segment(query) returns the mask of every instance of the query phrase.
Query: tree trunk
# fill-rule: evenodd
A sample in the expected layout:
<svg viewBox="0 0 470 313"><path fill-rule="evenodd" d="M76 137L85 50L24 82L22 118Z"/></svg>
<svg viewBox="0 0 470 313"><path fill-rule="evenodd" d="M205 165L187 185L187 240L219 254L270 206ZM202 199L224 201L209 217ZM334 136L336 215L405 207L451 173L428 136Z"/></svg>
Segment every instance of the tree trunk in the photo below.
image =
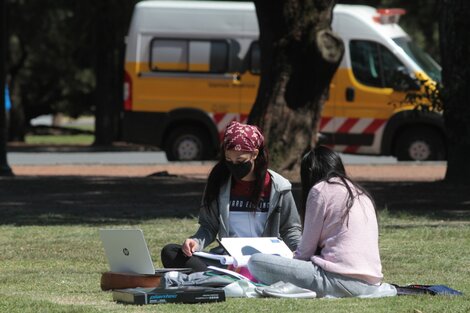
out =
<svg viewBox="0 0 470 313"><path fill-rule="evenodd" d="M13 173L7 162L7 149L6 145L7 137L6 133L7 129L6 122L5 99L5 74L6 72L5 68L7 44L6 37L6 0L0 0L0 176L12 176Z"/></svg>
<svg viewBox="0 0 470 313"><path fill-rule="evenodd" d="M108 51L101 51L106 47L101 47L98 54L97 63L95 67L96 78L95 101L95 140L94 145L109 145L113 143L115 128L114 126L115 114L114 106L116 106L113 85L114 78L113 76L114 72L112 54ZM110 50L113 48L108 46Z"/></svg>
<svg viewBox="0 0 470 313"><path fill-rule="evenodd" d="M27 124L26 126L25 111L21 99L21 91L17 82L17 78L19 73L24 66L29 55L23 40L18 36L18 44L20 52L17 59L14 62L11 57L10 50L7 56L8 71L7 69L9 93L10 91L11 107L10 112L8 112L7 135L7 141L17 141L24 142L25 140ZM12 18L12 14L7 14L6 22L8 26L11 25ZM10 36L9 30L12 29L8 27L7 32ZM7 42L9 42L9 36L7 36Z"/></svg>
<svg viewBox="0 0 470 313"><path fill-rule="evenodd" d="M125 50L124 37L127 31L134 5L136 1L121 0L121 1L114 0L112 1L101 1L95 10L96 36L95 44L98 52L95 66L95 70L97 82L96 89L95 137L95 145L108 145L120 138L121 118L123 99L124 57ZM103 19L102 12L106 12L109 8L114 6L118 7L119 12L114 14L111 18Z"/></svg>
<svg viewBox="0 0 470 313"><path fill-rule="evenodd" d="M331 23L334 1L323 0L287 0L279 1L257 0L255 3L260 31L261 69L261 79L257 97L249 117L248 123L259 125L263 129L271 157L273 167L281 171L292 169L298 164L303 153L315 144L319 120L330 82L338 66L344 51L342 40L331 31Z"/></svg>
<svg viewBox="0 0 470 313"><path fill-rule="evenodd" d="M110 1L103 1L93 9L95 10L93 25L95 25L95 37L96 57L94 66L96 78L95 101L95 140L94 145L110 145L116 139L118 130L119 111L122 101L122 91L117 84L117 77L124 74L118 72L119 64L119 60L118 51L124 39L118 31L119 27L118 22L111 15L104 19L102 12L106 12L112 5Z"/></svg>
<svg viewBox="0 0 470 313"><path fill-rule="evenodd" d="M9 122L7 134L8 134L8 141L15 141L24 142L26 133L26 124L24 112L21 102L15 100L20 98L16 96L16 89L14 86L14 89L10 89L10 94L12 101L12 105L11 109L9 113Z"/></svg>
<svg viewBox="0 0 470 313"><path fill-rule="evenodd" d="M440 20L440 41L442 72L444 117L448 139L448 159L445 180L450 182L470 184L470 68L467 63L470 56L470 2L466 0L440 0L441 9Z"/></svg>

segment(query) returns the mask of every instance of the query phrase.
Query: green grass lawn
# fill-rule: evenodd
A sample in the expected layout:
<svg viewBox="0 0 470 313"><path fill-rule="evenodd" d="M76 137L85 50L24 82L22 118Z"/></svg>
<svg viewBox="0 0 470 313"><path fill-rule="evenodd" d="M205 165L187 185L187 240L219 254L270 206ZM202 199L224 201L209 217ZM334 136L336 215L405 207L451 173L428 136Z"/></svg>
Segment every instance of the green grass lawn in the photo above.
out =
<svg viewBox="0 0 470 313"><path fill-rule="evenodd" d="M25 136L25 141L27 144L44 145L89 145L93 143L94 139L94 124L86 125L65 126L61 129L63 130L51 128L48 132L45 127L40 134L36 133L39 131L32 131ZM68 128L72 131L76 131L78 133L67 133ZM78 132L83 131L82 134Z"/></svg>
<svg viewBox="0 0 470 313"><path fill-rule="evenodd" d="M406 216L394 217L382 211L381 216L381 253L386 281L401 284L444 284L464 292L463 297L431 296L406 296L377 299L315 299L311 300L259 299L229 299L223 303L188 305L165 304L142 306L121 305L113 302L111 293L100 291L100 275L108 269L98 234L98 226L81 225L65 226L0 226L0 312L187 312L339 312L427 312L470 312L470 223L466 221L440 221ZM138 227L143 229L156 265L161 266L158 249L168 242L180 242L197 228L196 219L155 219L136 225L121 225ZM112 227L121 227L114 223Z"/></svg>
<svg viewBox="0 0 470 313"><path fill-rule="evenodd" d="M88 134L82 134L78 135L28 135L25 137L25 141L27 144L42 145L91 145L94 140L94 135Z"/></svg>

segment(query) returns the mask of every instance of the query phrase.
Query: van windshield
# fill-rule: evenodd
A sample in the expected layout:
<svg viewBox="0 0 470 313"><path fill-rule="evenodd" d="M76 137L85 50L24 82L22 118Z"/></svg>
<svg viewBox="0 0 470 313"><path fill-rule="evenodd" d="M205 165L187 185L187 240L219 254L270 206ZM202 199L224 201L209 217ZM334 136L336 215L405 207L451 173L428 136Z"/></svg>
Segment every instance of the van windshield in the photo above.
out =
<svg viewBox="0 0 470 313"><path fill-rule="evenodd" d="M441 82L441 68L437 62L432 59L430 55L425 52L415 44L407 37L399 37L393 39L395 43L401 47L423 70L430 78L437 82Z"/></svg>

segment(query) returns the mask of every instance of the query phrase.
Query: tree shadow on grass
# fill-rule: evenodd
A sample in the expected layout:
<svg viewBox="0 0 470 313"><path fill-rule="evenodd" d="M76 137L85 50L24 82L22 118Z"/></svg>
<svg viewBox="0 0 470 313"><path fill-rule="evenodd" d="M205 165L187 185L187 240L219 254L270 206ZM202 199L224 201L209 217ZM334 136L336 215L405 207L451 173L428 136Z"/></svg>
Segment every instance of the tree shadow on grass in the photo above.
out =
<svg viewBox="0 0 470 313"><path fill-rule="evenodd" d="M408 216L417 216L437 220L462 221L470 221L470 186L466 186L447 183L442 181L434 182L365 182L361 184L372 194L376 202L376 205L379 210L387 209L391 216L398 216L405 214Z"/></svg>
<svg viewBox="0 0 470 313"><path fill-rule="evenodd" d="M446 183L442 181L430 182L397 182L375 181L369 181L365 182L359 182L372 196L379 211L386 209L390 216L409 216L424 217L433 220L466 221L470 221L470 186L457 185ZM294 195L296 199L300 199L300 192L301 186L298 184L294 184Z"/></svg>
<svg viewBox="0 0 470 313"><path fill-rule="evenodd" d="M105 225L138 223L151 219L173 217L180 218L197 216L206 180L191 179L180 177L95 177L73 176L21 176L10 178L0 178L0 225L71 225L78 224ZM399 215L404 212L409 216L422 216L438 220L470 221L470 191L468 187L450 185L440 182L363 182L362 184L373 196L379 210L386 208L391 215ZM296 183L293 187L296 200L300 199L300 184Z"/></svg>
<svg viewBox="0 0 470 313"><path fill-rule="evenodd" d="M52 176L48 177L40 176L22 176L24 177L4 178L0 179L0 224L29 225L110 224L137 223L146 220L164 217L186 217L197 216L205 181L173 177L154 177L132 178L68 176Z"/></svg>

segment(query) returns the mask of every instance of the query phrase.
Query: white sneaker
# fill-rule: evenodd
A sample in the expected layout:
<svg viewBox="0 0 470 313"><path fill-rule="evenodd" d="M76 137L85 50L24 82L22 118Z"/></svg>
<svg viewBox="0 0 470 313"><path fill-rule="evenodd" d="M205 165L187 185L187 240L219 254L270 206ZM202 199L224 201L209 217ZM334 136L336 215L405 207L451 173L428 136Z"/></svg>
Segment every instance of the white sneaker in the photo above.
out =
<svg viewBox="0 0 470 313"><path fill-rule="evenodd" d="M312 290L301 288L291 283L282 283L280 282L264 288L263 287L262 292L264 296L268 296L280 298L316 298L316 293Z"/></svg>
<svg viewBox="0 0 470 313"><path fill-rule="evenodd" d="M269 286L259 286L255 288L255 292L262 296L267 296L262 292L267 288L275 288L283 286L286 283L282 281L279 281Z"/></svg>

